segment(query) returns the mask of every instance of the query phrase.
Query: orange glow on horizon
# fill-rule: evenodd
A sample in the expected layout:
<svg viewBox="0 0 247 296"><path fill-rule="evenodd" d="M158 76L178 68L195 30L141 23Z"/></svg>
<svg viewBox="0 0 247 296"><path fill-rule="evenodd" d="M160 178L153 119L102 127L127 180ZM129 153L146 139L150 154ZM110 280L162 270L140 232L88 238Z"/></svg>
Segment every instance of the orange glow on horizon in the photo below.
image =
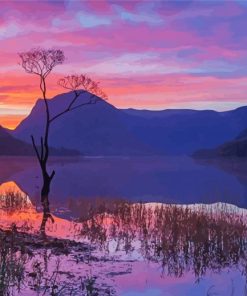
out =
<svg viewBox="0 0 247 296"><path fill-rule="evenodd" d="M235 93L234 88L242 88L244 94L247 90L247 77L233 78L200 77L196 77L186 74L180 74L178 75L168 75L164 77L162 82L150 81L151 85L138 80L106 79L102 77L96 77L101 83L102 88L107 94L109 98L108 102L118 108L130 108L160 110L170 108L187 108L198 109L198 106L204 107L206 102L211 102L212 109L219 110L224 110L226 103L233 103L232 98ZM0 116L0 125L10 129L15 129L18 125L28 114L41 94L38 88L36 79L30 79L30 85L27 85L26 79L30 76L24 73L23 76L14 76L12 80L15 85L13 91L10 84L10 74L3 78L3 85L6 89L0 95L0 106L3 110ZM66 92L65 90L58 86L56 82L60 75L55 73L48 79L48 98L52 98L56 95ZM233 101L239 105L245 105L245 97L240 91ZM221 94L224 88L224 95Z"/></svg>
<svg viewBox="0 0 247 296"><path fill-rule="evenodd" d="M19 124L26 116L27 115L1 115L1 118L0 125L4 127L9 129L14 130Z"/></svg>
<svg viewBox="0 0 247 296"><path fill-rule="evenodd" d="M99 81L102 88L109 98L109 102L118 108L129 108L161 110L167 108L184 108L195 109L205 107L208 101L214 110L223 110L230 104L246 105L247 80L246 71L246 30L247 11L243 1L217 1L223 3L203 5L197 1L188 1L193 3L183 5L177 4L173 1L154 1L151 8L149 1L116 1L117 5L106 0L96 1L69 1L69 6L62 1L10 1L1 1L2 12L0 22L1 51L0 60L0 124L13 130L28 113L41 95L38 76L26 73L21 64L19 53L25 52L33 48L57 48L63 50L66 58L63 65L57 65L47 79L47 97L50 98L65 91L57 85L57 80L65 76L82 73L89 75L94 81ZM167 2L164 5L158 2Z"/></svg>

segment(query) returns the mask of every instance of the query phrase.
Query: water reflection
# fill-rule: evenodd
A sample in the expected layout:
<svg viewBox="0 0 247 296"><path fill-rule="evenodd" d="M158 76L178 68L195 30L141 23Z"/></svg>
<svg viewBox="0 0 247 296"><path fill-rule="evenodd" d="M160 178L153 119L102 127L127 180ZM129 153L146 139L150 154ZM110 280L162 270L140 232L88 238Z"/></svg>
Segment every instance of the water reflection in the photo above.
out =
<svg viewBox="0 0 247 296"><path fill-rule="evenodd" d="M38 209L31 201L28 195L21 190L16 183L12 182L3 183L0 187L0 229L10 229L14 224L18 231L22 231L30 233L38 233L39 231L40 224L42 220L42 211L38 211ZM47 234L54 237L61 238L69 238L74 239L74 238L78 232L77 227L81 228L75 222L62 219L54 215L54 223L48 223L47 228Z"/></svg>
<svg viewBox="0 0 247 296"><path fill-rule="evenodd" d="M118 203L115 209L106 214L104 213L95 215L89 220L83 222L82 234L87 237L93 242L96 242L103 246L115 245L115 250L124 249L126 253L132 252L139 248L141 253L144 258L161 264L163 273L169 276L181 277L188 272L193 272L196 280L200 280L208 271L219 272L224 269L239 268L246 275L247 236L246 217L245 211L234 211L223 204L217 204L211 207L201 205L200 207L175 206L171 205L139 204Z"/></svg>
<svg viewBox="0 0 247 296"><path fill-rule="evenodd" d="M95 260L90 257L89 249L85 244L64 240L55 240L50 238L45 241L40 240L40 237L17 232L13 229L12 231L4 231L0 230L0 238L1 242L0 249L0 295L5 296L30 295L52 295L56 296L61 295L76 295L95 296L100 295L104 296L115 295L114 289L102 279L100 279L99 275L95 276L90 273L93 270L89 264L85 264L85 258L90 258L90 264ZM73 257L80 253L81 262L77 262Z"/></svg>
<svg viewBox="0 0 247 296"><path fill-rule="evenodd" d="M16 183L12 181L4 183L3 182L0 186L0 209L6 212L25 211L27 210L34 209L34 207L28 195L22 191Z"/></svg>
<svg viewBox="0 0 247 296"><path fill-rule="evenodd" d="M15 291L16 293L20 292L22 286L24 282L24 276L25 270L24 266L27 260L27 254L22 254L16 251L15 241L13 232L6 234L0 230L0 242L1 240L0 249L0 295L15 295Z"/></svg>
<svg viewBox="0 0 247 296"><path fill-rule="evenodd" d="M247 212L232 206L224 204L180 206L156 204L132 204L122 201L112 202L93 205L87 204L89 210L84 218L76 222L69 221L55 217L55 225L51 224L48 228L49 236L45 243L33 230L38 229L42 216L33 208L32 213L28 210L29 216L28 221L30 228L26 230L18 226L28 217L21 214L24 210L12 211L7 211L6 220L11 227L4 231L0 230L0 268L0 287L5 295L71 295L118 295L122 296L131 295L191 295L211 295L238 296L245 295L247 241L246 222ZM18 228L11 226L13 221L17 224ZM220 283L226 281L222 289ZM29 235L19 231L33 233ZM62 239L53 239L54 236Z"/></svg>
<svg viewBox="0 0 247 296"><path fill-rule="evenodd" d="M42 216L33 205L28 196L13 183L7 183L1 185L1 194L0 227L6 230L0 230L0 295L77 295L117 295L121 296L138 295L173 295L177 296L186 295L194 296L203 295L246 296L247 252L247 210L220 203L209 205L167 205L155 203L144 204L140 203L132 204L122 200L115 201L111 199L107 201L98 200L92 204L86 200L73 201L70 205L77 208L77 214L82 217L75 222L55 217L55 223L48 225L47 232L50 236L45 243L35 234L38 230Z"/></svg>
<svg viewBox="0 0 247 296"><path fill-rule="evenodd" d="M57 174L51 189L51 203L55 206L67 206L68 199L72 199L113 198L122 198L131 201L146 201L181 203L185 204L192 203L205 202L210 203L219 201L236 204L241 207L247 207L247 179L242 183L232 174L215 166L206 165L195 162L192 158L179 156L181 157L133 157L79 158L53 158L51 161L51 167L56 169ZM29 194L33 202L38 203L39 199L41 181L38 168L35 159L26 157L6 158L0 158L0 165L2 169L0 172L0 182L15 181L23 190ZM246 169L241 175L247 175Z"/></svg>

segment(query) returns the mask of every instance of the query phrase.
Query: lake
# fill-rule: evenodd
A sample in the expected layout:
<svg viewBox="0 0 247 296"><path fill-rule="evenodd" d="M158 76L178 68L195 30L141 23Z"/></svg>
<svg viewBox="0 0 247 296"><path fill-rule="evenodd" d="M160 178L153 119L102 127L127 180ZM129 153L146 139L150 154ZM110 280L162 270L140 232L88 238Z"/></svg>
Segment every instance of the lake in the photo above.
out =
<svg viewBox="0 0 247 296"><path fill-rule="evenodd" d="M68 253L64 254L61 247L65 242L54 241L49 250L41 245L35 246L29 243L27 252L33 255L26 257L24 249L22 259L16 249L12 250L6 246L9 253L8 260L17 256L15 261L20 263L24 272L19 277L20 282L12 283L15 295L37 295L33 292L47 290L45 279L51 277L56 271L58 286L64 287L65 295L70 295L73 287L73 295L160 296L198 296L202 295L245 296L247 291L246 282L247 233L246 226L247 212L234 207L217 204L208 207L203 205L201 211L198 205L162 208L164 203L183 204L226 202L247 209L247 166L245 160L224 160L198 161L185 155L178 157L85 157L51 158L50 169L55 169L56 173L51 190L52 211L55 215L55 224L48 223L47 232L52 237L80 241L89 243L90 254L77 247L71 247ZM42 216L32 204L39 204L39 197L41 178L36 159L29 157L0 157L0 192L11 188L20 189L29 196L24 195L21 203L15 200L10 202L1 199L0 216L0 228L7 228L14 223L22 231L34 233L38 230ZM69 218L82 218L82 210L88 212L87 202L98 202L98 200L107 201L108 205L114 202L114 210L109 208L111 214L93 215L91 220L82 220L75 222ZM85 285L93 286L96 294L84 294ZM38 287L35 278L31 280L30 275L37 274L37 269L42 275ZM133 202L152 202L147 205L122 203L121 200ZM18 238L16 243L18 251L18 241L22 240ZM59 269L55 270L59 260ZM17 290L19 284L22 292Z"/></svg>
<svg viewBox="0 0 247 296"><path fill-rule="evenodd" d="M195 203L212 203L221 201L234 204L241 207L247 208L247 162L240 160L231 161L199 162L189 157L185 156L169 157L83 157L51 158L49 169L55 169L56 173L51 190L51 202L55 205L66 205L68 199L119 198L131 201L148 201L170 203L180 203L184 204ZM38 202L41 182L39 167L35 158L27 157L0 157L0 184L10 181L16 182L21 189L29 195L33 202Z"/></svg>

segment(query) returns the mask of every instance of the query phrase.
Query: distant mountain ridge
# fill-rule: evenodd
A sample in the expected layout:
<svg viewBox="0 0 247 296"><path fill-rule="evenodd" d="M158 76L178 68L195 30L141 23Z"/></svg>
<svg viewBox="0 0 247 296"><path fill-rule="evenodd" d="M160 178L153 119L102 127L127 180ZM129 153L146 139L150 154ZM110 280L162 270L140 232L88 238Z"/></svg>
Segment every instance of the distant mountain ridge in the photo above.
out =
<svg viewBox="0 0 247 296"><path fill-rule="evenodd" d="M119 109L130 115L138 116L149 119L150 118L167 118L174 115L187 114L194 114L199 111L195 110L189 109L172 109L156 110L138 109L129 108L127 109Z"/></svg>
<svg viewBox="0 0 247 296"><path fill-rule="evenodd" d="M222 157L229 158L236 157L240 158L243 157L247 157L247 129L246 129L240 133L236 138L221 145L212 149L203 149L193 152L193 156L197 158L211 158Z"/></svg>
<svg viewBox="0 0 247 296"><path fill-rule="evenodd" d="M101 99L98 103L91 105L84 106L66 114L53 123L51 127L50 142L51 146L58 148L63 147L69 149L75 149L86 155L138 155L183 154L191 154L196 151L203 148L210 149L229 141L234 138L243 130L247 127L247 107L243 107L230 111L220 112L209 110L165 110L157 111L126 109L119 109ZM23 120L20 124L12 133L15 137L24 141L30 143L30 134L35 134L38 140L42 133L44 124L44 103L40 98L36 103L28 117ZM65 108L72 99L73 92L58 95L49 100L52 116ZM88 99L89 94L85 94L79 98L78 104Z"/></svg>
<svg viewBox="0 0 247 296"><path fill-rule="evenodd" d="M14 138L11 134L11 130L8 130L0 126L0 155L9 156L30 156L34 155L34 151L32 145L29 144L21 140ZM57 149L51 148L51 155L65 156L72 155L79 155L79 152L74 150L62 149Z"/></svg>
<svg viewBox="0 0 247 296"><path fill-rule="evenodd" d="M33 153L32 146L20 140L16 139L9 134L10 131L0 126L0 155L32 155Z"/></svg>
<svg viewBox="0 0 247 296"><path fill-rule="evenodd" d="M131 129L135 131L143 141L151 142L157 147L163 148L163 150L170 154L191 154L196 151L204 148L208 149L213 148L226 142L237 136L241 131L247 127L247 107L244 106L230 111L219 112L211 110L168 110L158 111L136 110L133 111L127 110L128 114L132 114L135 113L134 117L140 117L139 122L135 125L131 121Z"/></svg>

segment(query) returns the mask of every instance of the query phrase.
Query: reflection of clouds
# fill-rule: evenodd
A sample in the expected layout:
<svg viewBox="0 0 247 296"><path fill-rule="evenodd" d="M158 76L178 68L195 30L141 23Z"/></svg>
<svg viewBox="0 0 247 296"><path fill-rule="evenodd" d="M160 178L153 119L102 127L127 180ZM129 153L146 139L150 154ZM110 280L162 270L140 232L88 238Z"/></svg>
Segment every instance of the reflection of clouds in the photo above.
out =
<svg viewBox="0 0 247 296"><path fill-rule="evenodd" d="M131 296L152 295L151 290L161 296L197 296L206 295L211 286L211 294L207 295L230 296L231 294L233 284L236 291L234 295L244 295L243 291L244 291L245 280L242 276L239 271L233 270L222 271L218 273L208 273L205 278L197 283L195 283L193 274L189 272L182 277L179 278L166 276L160 276L160 271L158 268L157 264L152 264L145 262L134 262L132 265L132 272L129 274L119 276L115 278L115 283L121 292L117 295L126 296Z"/></svg>
<svg viewBox="0 0 247 296"><path fill-rule="evenodd" d="M233 269L238 268L243 271L243 275L247 275L245 271L246 265L245 258L247 254L247 237L246 210L239 209L230 205L223 204L203 205L181 206L154 204L134 204L120 203L115 206L114 210L109 210L109 213L98 214L83 223L82 234L100 245L110 246L112 251L113 245L109 243L113 240L116 246L116 251L122 251L135 260L134 255L137 248L143 259L158 262L162 268L162 275L170 277L182 277L188 272L194 275L196 281L206 276L208 272L216 272L221 271L227 268Z"/></svg>
<svg viewBox="0 0 247 296"><path fill-rule="evenodd" d="M22 191L16 183L12 181L4 183L0 184L0 228L6 229L11 227L11 225L15 224L19 230L30 233L35 233L39 231L40 226L42 218L42 213L39 213L33 205L28 195ZM47 223L47 234L56 237L65 238L69 238L74 239L74 238L78 232L78 224L53 216L56 223Z"/></svg>
<svg viewBox="0 0 247 296"><path fill-rule="evenodd" d="M12 181L7 182L3 183L0 186L0 209L3 209L7 211L16 211L25 210L33 208L32 202L31 201L28 195L22 191L16 183Z"/></svg>
<svg viewBox="0 0 247 296"><path fill-rule="evenodd" d="M19 187L14 181L10 181L8 182L2 183L0 186L0 195L2 195L6 193L7 192L11 191L18 192L22 194L23 192Z"/></svg>

